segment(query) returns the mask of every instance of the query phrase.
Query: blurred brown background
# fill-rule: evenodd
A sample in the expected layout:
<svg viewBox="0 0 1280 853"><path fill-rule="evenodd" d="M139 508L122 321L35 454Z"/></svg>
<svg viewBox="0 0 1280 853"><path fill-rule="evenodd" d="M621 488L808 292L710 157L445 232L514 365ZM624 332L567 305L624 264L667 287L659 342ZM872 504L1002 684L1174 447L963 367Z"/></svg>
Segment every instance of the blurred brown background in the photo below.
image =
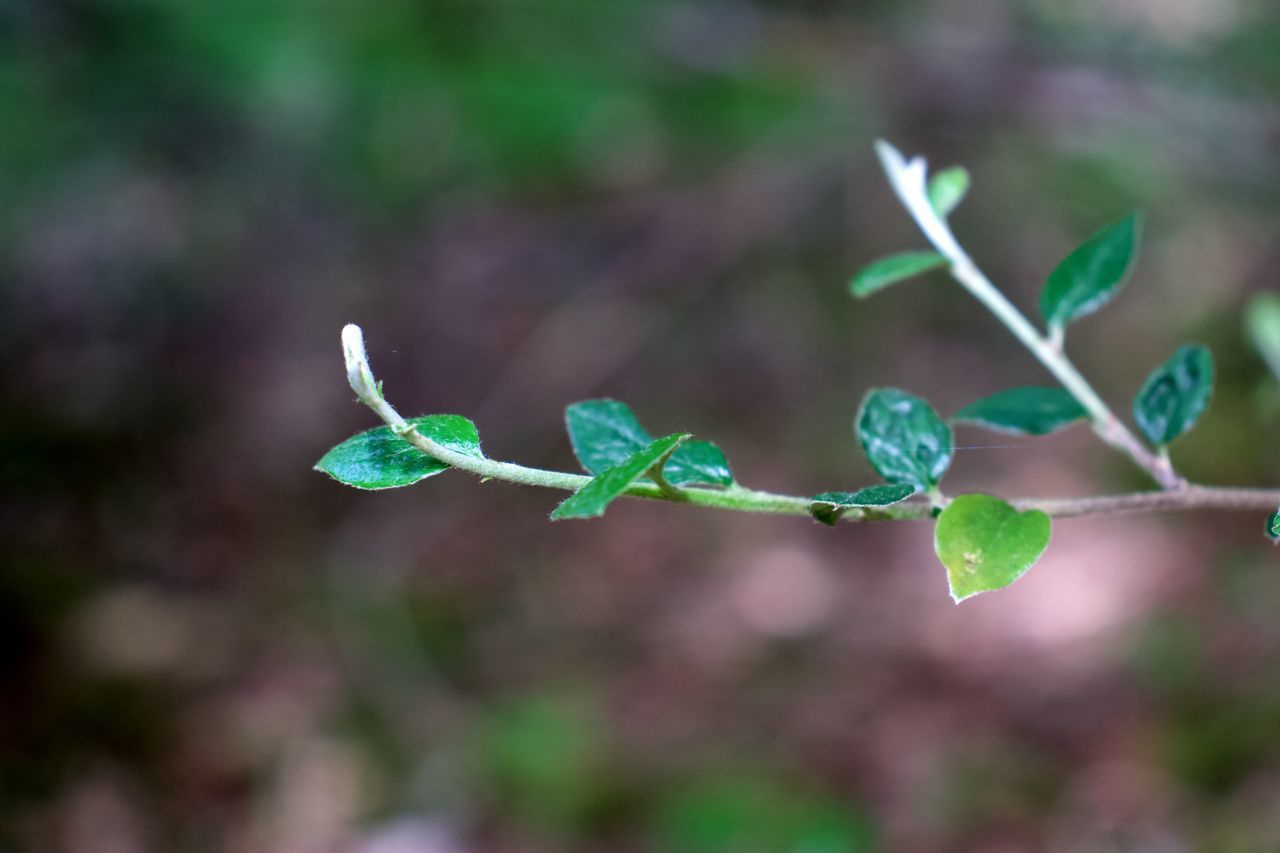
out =
<svg viewBox="0 0 1280 853"><path fill-rule="evenodd" d="M463 851L1280 851L1280 566L1255 517L1224 514L1061 521L1046 559L1012 589L952 606L924 524L840 527L624 501L595 523L548 523L559 495L447 474L409 490L360 494L310 470L327 447L375 422L345 387L337 336L345 321L361 322L390 398L407 414L456 412L474 417L491 456L575 468L560 421L567 402L606 394L629 401L657 433L688 429L720 443L744 484L804 494L870 482L850 431L855 402L870 385L904 386L950 412L981 395L1047 377L973 301L938 275L855 304L845 282L862 262L922 243L892 197L870 151L874 137L971 169L976 185L954 221L974 256L1029 311L1045 274L1080 238L1135 207L1149 214L1143 262L1129 290L1108 310L1073 327L1071 354L1122 412L1145 374L1185 339L1211 345L1221 373L1213 408L1174 456L1195 480L1276 486L1280 391L1241 334L1240 310L1252 294L1275 289L1280 217L1280 11L1268 0L923 0L855 3L710 0L0 0L0 851L459 853ZM1142 479L1079 429L1027 443L966 429L947 489L1059 496L1142 487Z"/></svg>

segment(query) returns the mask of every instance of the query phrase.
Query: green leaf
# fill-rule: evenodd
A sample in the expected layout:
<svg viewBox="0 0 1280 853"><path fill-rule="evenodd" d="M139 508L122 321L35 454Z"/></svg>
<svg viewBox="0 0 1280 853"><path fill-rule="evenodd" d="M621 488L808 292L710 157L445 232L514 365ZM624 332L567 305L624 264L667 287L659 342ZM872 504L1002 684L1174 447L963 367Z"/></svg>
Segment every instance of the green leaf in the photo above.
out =
<svg viewBox="0 0 1280 853"><path fill-rule="evenodd" d="M1019 511L1001 499L983 494L969 494L956 497L944 509L935 526L935 551L946 568L952 597L958 603L977 594L1006 587L1024 574L1042 554L1050 541L1051 521L1048 515L1038 510Z"/></svg>
<svg viewBox="0 0 1280 853"><path fill-rule="evenodd" d="M699 484L727 487L735 481L723 452L715 444L705 441L688 441L678 447L663 469L663 475L671 485L677 486Z"/></svg>
<svg viewBox="0 0 1280 853"><path fill-rule="evenodd" d="M870 390L863 399L855 421L855 428L860 445L874 469L888 482L912 485L918 491L930 491L941 479L952 461L953 439L951 428L927 402L904 391L887 388Z"/></svg>
<svg viewBox="0 0 1280 853"><path fill-rule="evenodd" d="M333 448L320 459L314 467L343 483L357 488L373 490L409 486L451 467L431 457L394 433L390 427L383 426L356 435ZM468 419L455 415L434 415L409 420L410 424L424 436L455 451L483 459L476 426Z"/></svg>
<svg viewBox="0 0 1280 853"><path fill-rule="evenodd" d="M1278 510L1267 518L1267 534L1273 543L1280 544L1280 510Z"/></svg>
<svg viewBox="0 0 1280 853"><path fill-rule="evenodd" d="M601 791L597 769L607 745L601 712L595 705L572 694L545 692L480 705L469 722L466 740L458 744L483 783L503 792L504 804L516 818L545 832L567 833L609 796Z"/></svg>
<svg viewBox="0 0 1280 853"><path fill-rule="evenodd" d="M1247 307L1245 316L1247 333L1261 356L1276 376L1280 379L1280 295L1267 293L1259 295L1251 300Z"/></svg>
<svg viewBox="0 0 1280 853"><path fill-rule="evenodd" d="M966 169L958 166L941 170L933 175L928 184L927 193L932 207L939 216L945 219L961 202L967 193L970 185L970 176Z"/></svg>
<svg viewBox="0 0 1280 853"><path fill-rule="evenodd" d="M565 417L569 438L575 454L585 470L593 474L598 474L626 459L653 442L653 438L640 423L629 406L621 401L609 399L600 399L574 403L566 408Z"/></svg>
<svg viewBox="0 0 1280 853"><path fill-rule="evenodd" d="M1126 281L1133 264L1140 236L1142 219L1140 214L1135 213L1117 223L1103 228L1071 253L1049 276L1041 296L1041 313L1050 327L1061 329L1071 322L1097 310L1113 298Z"/></svg>
<svg viewBox="0 0 1280 853"><path fill-rule="evenodd" d="M1007 390L979 400L967 406L952 417L952 422L972 424L1003 432L1027 435L1047 435L1087 417L1086 411L1070 393L1061 388L1026 386Z"/></svg>
<svg viewBox="0 0 1280 853"><path fill-rule="evenodd" d="M672 451L688 438L688 434L673 434L657 440L618 464L602 471L580 489L559 505L550 516L552 520L601 516L609 504L654 467L663 463Z"/></svg>
<svg viewBox="0 0 1280 853"><path fill-rule="evenodd" d="M1212 394L1214 374L1213 360L1210 352L1205 346L1181 346L1173 356L1150 375L1141 388L1135 400L1133 410L1138 425L1149 440L1157 446L1165 446L1191 428L1208 406Z"/></svg>
<svg viewBox="0 0 1280 853"><path fill-rule="evenodd" d="M684 773L658 793L651 848L667 853L750 853L781 851L792 853L869 853L882 848L874 824L848 799L832 800L801 780L747 766L736 766L719 770Z"/></svg>
<svg viewBox="0 0 1280 853"><path fill-rule="evenodd" d="M947 259L939 253L930 251L899 253L872 263L858 273L850 283L850 290L856 298L865 298L882 289L896 283L948 264Z"/></svg>
<svg viewBox="0 0 1280 853"><path fill-rule="evenodd" d="M653 439L626 403L610 399L598 399L575 403L566 408L566 425L575 455L588 473L597 474L620 463L652 443ZM663 474L671 485L679 486L701 484L725 487L734 482L732 473L722 452L714 444L704 441L692 441L681 445L666 464Z"/></svg>
<svg viewBox="0 0 1280 853"><path fill-rule="evenodd" d="M809 513L817 520L825 524L834 524L844 512L850 509L875 508L895 504L915 494L916 490L914 486L907 484L880 484L862 488L855 492L830 492L822 493L811 498L809 505Z"/></svg>

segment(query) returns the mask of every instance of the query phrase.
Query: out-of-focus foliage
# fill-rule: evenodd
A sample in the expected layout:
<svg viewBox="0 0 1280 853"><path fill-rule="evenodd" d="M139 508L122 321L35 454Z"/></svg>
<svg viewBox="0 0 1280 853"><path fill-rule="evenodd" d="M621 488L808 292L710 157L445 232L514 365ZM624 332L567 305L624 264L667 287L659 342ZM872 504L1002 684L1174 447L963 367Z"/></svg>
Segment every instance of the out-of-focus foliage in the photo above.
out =
<svg viewBox="0 0 1280 853"><path fill-rule="evenodd" d="M937 171L929 180L928 189L929 200L935 211L945 219L957 208L969 190L971 179L967 170L959 165Z"/></svg>
<svg viewBox="0 0 1280 853"><path fill-rule="evenodd" d="M1194 425L1204 413L1212 396L1214 380L1214 365L1210 351L1205 346L1182 346L1147 378L1134 401L1134 417L1142 431L1153 444L1163 447L1178 438Z"/></svg>
<svg viewBox="0 0 1280 853"><path fill-rule="evenodd" d="M658 818L657 847L677 853L728 853L746 849L825 851L851 853L876 849L876 837L865 817L836 801L826 801L805 791L803 785L749 771L706 773L677 782L665 796Z"/></svg>
<svg viewBox="0 0 1280 853"><path fill-rule="evenodd" d="M1266 362L1276 376L1280 381L1280 293L1267 293L1254 298L1246 307L1246 330L1252 339L1259 354Z"/></svg>
<svg viewBox="0 0 1280 853"><path fill-rule="evenodd" d="M749 837L810 849L1277 849L1280 576L1259 519L1226 516L1061 522L1044 562L1007 591L954 609L941 594L947 579L916 531L726 517L635 502L592 525L547 525L545 494L439 476L429 488L356 494L310 469L328 446L375 425L344 384L337 335L344 322L362 321L379 347L371 356L406 411L474 414L490 456L572 466L560 419L566 402L608 395L631 401L650 423L716 437L742 482L803 494L875 478L847 445L856 400L874 382L913 388L950 413L991 391L1047 381L944 276L928 276L855 303L845 285L858 262L919 244L878 173L870 145L880 135L971 171L974 186L950 218L966 245L1023 309L1080 236L1136 207L1148 212L1143 263L1107 320L1072 329L1071 353L1118 409L1181 339L1203 340L1219 360L1214 404L1173 453L1193 479L1275 485L1280 388L1241 330L1243 305L1274 288L1279 228L1280 10L1260 0L1005 3L481 0L9 0L0 6L0 637L0 846L15 850L727 850ZM947 484L954 491L1067 494L1130 486L1113 459L1064 433L1040 442L1034 463L1006 437L960 437Z"/></svg>
<svg viewBox="0 0 1280 853"><path fill-rule="evenodd" d="M893 284L913 278L925 272L945 267L947 263L946 259L935 251L901 253L884 258L869 265L860 271L850 283L850 291L857 298L865 298Z"/></svg>

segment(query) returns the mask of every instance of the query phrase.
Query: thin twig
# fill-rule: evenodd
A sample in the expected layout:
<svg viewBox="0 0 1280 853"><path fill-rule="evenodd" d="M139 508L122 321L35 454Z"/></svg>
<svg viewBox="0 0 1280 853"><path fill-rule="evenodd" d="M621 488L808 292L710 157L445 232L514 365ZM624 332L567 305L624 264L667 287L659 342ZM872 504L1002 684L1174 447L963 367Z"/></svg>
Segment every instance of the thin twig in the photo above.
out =
<svg viewBox="0 0 1280 853"><path fill-rule="evenodd" d="M890 144L879 140L875 149L899 199L935 249L949 261L952 276L969 292L987 307L1088 412L1095 433L1107 444L1125 453L1164 489L1175 490L1187 488L1188 482L1176 473L1169 461L1151 452L1110 409L1064 353L1060 334L1044 335L1025 317L981 271L957 241L945 219L938 215L928 198L925 161L917 156L909 162Z"/></svg>

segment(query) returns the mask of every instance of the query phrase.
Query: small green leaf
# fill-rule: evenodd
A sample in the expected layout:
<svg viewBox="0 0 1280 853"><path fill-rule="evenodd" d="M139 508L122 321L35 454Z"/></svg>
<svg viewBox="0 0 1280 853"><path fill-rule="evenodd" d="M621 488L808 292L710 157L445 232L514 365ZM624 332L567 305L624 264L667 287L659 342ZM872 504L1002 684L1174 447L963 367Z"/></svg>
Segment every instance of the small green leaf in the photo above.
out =
<svg viewBox="0 0 1280 853"><path fill-rule="evenodd" d="M904 391L887 388L870 390L863 399L855 421L855 428L860 445L874 469L888 482L907 484L922 492L931 490L941 479L952 461L953 439L951 428L927 402Z"/></svg>
<svg viewBox="0 0 1280 853"><path fill-rule="evenodd" d="M1044 435L1052 433L1086 417L1086 411L1070 393L1061 388L1026 386L1007 390L979 400L967 406L952 417L952 422L976 425L1003 432L1027 435Z"/></svg>
<svg viewBox="0 0 1280 853"><path fill-rule="evenodd" d="M580 489L559 505L550 516L552 520L601 516L609 504L655 466L662 464L673 451L688 438L688 434L674 434L652 442L646 447L617 464L602 471Z"/></svg>
<svg viewBox="0 0 1280 853"><path fill-rule="evenodd" d="M847 800L834 800L780 773L744 764L707 771L697 769L684 773L657 792L654 824L650 845L644 848L669 853L776 853L869 853L883 848L872 821Z"/></svg>
<svg viewBox="0 0 1280 853"><path fill-rule="evenodd" d="M688 441L678 447L664 467L663 475L670 484L677 486L700 484L726 487L733 484L734 479L724 454L715 444L705 441Z"/></svg>
<svg viewBox="0 0 1280 853"><path fill-rule="evenodd" d="M952 597L958 603L977 594L1006 587L1024 574L1038 559L1050 541L1051 521L1048 515L1038 510L1019 511L1001 499L981 494L969 494L955 497L942 512L935 526L935 551L946 568Z"/></svg>
<svg viewBox="0 0 1280 853"><path fill-rule="evenodd" d="M927 192L932 207L939 216L945 219L961 202L967 193L970 185L970 176L966 169L958 166L941 170L933 175L929 182Z"/></svg>
<svg viewBox="0 0 1280 853"><path fill-rule="evenodd" d="M1138 425L1149 440L1157 446L1165 446L1191 428L1208 406L1213 391L1214 369L1212 355L1205 346L1181 346L1171 358L1153 372L1144 383L1135 399L1133 411Z"/></svg>
<svg viewBox="0 0 1280 853"><path fill-rule="evenodd" d="M393 432L390 427L383 426L356 435L333 448L320 459L314 467L343 483L357 488L374 490L408 486L446 470L449 466L424 453ZM408 422L424 436L455 451L484 459L475 425L466 418L455 415L435 415L412 419Z"/></svg>
<svg viewBox="0 0 1280 853"><path fill-rule="evenodd" d="M575 454L586 471L596 475L620 462L652 443L653 439L640 423L631 408L623 402L610 399L580 401L567 407L565 414L567 430Z"/></svg>
<svg viewBox="0 0 1280 853"><path fill-rule="evenodd" d="M1261 356L1276 376L1280 379L1280 295L1268 293L1254 297L1247 306L1245 317L1248 335Z"/></svg>
<svg viewBox="0 0 1280 853"><path fill-rule="evenodd" d="M855 492L830 492L822 493L811 498L808 511L817 520L825 524L834 524L844 512L850 509L857 509L881 507L895 504L915 494L916 490L914 486L907 484L880 484L862 488Z"/></svg>
<svg viewBox="0 0 1280 853"><path fill-rule="evenodd" d="M856 275L850 284L851 294L860 299L865 298L882 289L896 283L948 264L947 258L936 252L924 251L902 253L885 258L870 264Z"/></svg>
<svg viewBox="0 0 1280 853"><path fill-rule="evenodd" d="M1280 544L1280 509L1268 516L1266 529L1268 537L1276 544Z"/></svg>
<svg viewBox="0 0 1280 853"><path fill-rule="evenodd" d="M652 443L653 439L627 404L610 398L572 403L566 410L566 425L575 455L588 473L597 474L618 464ZM691 441L680 446L665 466L663 473L670 485L679 486L699 484L726 487L735 481L722 451L712 443L704 441Z"/></svg>
<svg viewBox="0 0 1280 853"><path fill-rule="evenodd" d="M1140 214L1134 213L1117 223L1103 228L1071 253L1049 276L1041 296L1041 313L1051 328L1062 329L1069 323L1100 308L1116 295L1127 279L1137 252L1142 220Z"/></svg>

